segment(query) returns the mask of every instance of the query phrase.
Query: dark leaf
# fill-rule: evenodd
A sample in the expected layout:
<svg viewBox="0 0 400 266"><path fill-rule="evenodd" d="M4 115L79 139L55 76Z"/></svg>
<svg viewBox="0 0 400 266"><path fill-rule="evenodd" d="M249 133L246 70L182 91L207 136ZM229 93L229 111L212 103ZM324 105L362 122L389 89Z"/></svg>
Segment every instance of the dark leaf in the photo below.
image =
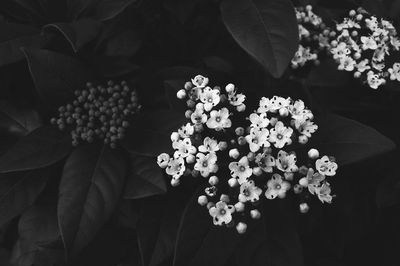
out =
<svg viewBox="0 0 400 266"><path fill-rule="evenodd" d="M65 164L59 188L58 215L59 226L64 244L66 248L72 255L76 254L92 240L96 233L110 217L120 197L122 190L126 174L126 164L118 151L112 149L107 146L99 147L96 145L79 146L70 156Z"/></svg>
<svg viewBox="0 0 400 266"><path fill-rule="evenodd" d="M231 74L232 74L233 70L233 68L231 64L227 61L224 59L217 56L211 56L203 58L203 61L207 68L214 71L222 73Z"/></svg>
<svg viewBox="0 0 400 266"><path fill-rule="evenodd" d="M353 120L338 115L328 114L325 116L321 117L317 123L319 127L318 132L312 142L324 154L330 155L335 157L340 165L345 165L361 161L391 151L396 147L395 143L374 129Z"/></svg>
<svg viewBox="0 0 400 266"><path fill-rule="evenodd" d="M64 104L72 99L74 95L73 92L76 90L82 89L88 81L94 81L93 75L89 72L87 68L78 61L71 57L46 50L32 49L25 48L23 51L24 52L28 62L30 71L37 90L43 101L50 107L54 108Z"/></svg>
<svg viewBox="0 0 400 266"><path fill-rule="evenodd" d="M177 93L181 88L182 90L184 83L185 85L185 81L181 79L177 80L165 80L164 83L165 90L166 96L170 109L179 112L184 112L187 108L186 102L181 100L177 98Z"/></svg>
<svg viewBox="0 0 400 266"><path fill-rule="evenodd" d="M164 152L170 152L172 148L171 145L170 135L172 131L179 129L187 120L183 114L175 112L171 110L160 110L156 111L151 111L139 113L128 130L127 135L121 144L130 152L139 155L155 157Z"/></svg>
<svg viewBox="0 0 400 266"><path fill-rule="evenodd" d="M237 43L259 62L276 78L282 76L288 65L298 48L298 26L293 6L290 0L244 0L240 1L232 0L221 0L221 10L223 21Z"/></svg>
<svg viewBox="0 0 400 266"><path fill-rule="evenodd" d="M167 190L165 179L162 173L161 168L157 165L155 157L140 156L134 155L130 155L130 172L128 176L127 183L125 189L124 197L127 199L135 199L142 198L165 193Z"/></svg>
<svg viewBox="0 0 400 266"><path fill-rule="evenodd" d="M19 239L15 244L12 253L11 261L13 266L29 266L36 265L45 266L64 265L59 263L63 261L63 254L64 254L63 250L57 249L50 249L39 247L30 241L24 240Z"/></svg>
<svg viewBox="0 0 400 266"><path fill-rule="evenodd" d="M52 29L59 31L65 38L70 44L74 52L78 52L83 46L91 41L96 38L99 33L101 29L101 23L95 20L91 19L83 19L68 23L55 23L44 26L44 31Z"/></svg>
<svg viewBox="0 0 400 266"><path fill-rule="evenodd" d="M179 22L183 24L190 18L194 11L197 5L200 1L198 0L187 1L183 0L165 0L164 3L164 7L179 20Z"/></svg>
<svg viewBox="0 0 400 266"><path fill-rule="evenodd" d="M104 48L104 53L109 56L131 56L135 54L141 46L142 42L142 35L140 32L132 30L125 30L116 34L107 41Z"/></svg>
<svg viewBox="0 0 400 266"><path fill-rule="evenodd" d="M47 174L39 171L31 171L27 172L23 172L4 174L0 174L0 225L2 225L11 219L20 214L28 207L32 205L45 186L48 178Z"/></svg>
<svg viewBox="0 0 400 266"><path fill-rule="evenodd" d="M15 107L9 103L4 101L0 101L0 128L3 128L7 131L11 133L19 136L23 136L29 133L41 125L41 120L37 112L33 110L26 110Z"/></svg>
<svg viewBox="0 0 400 266"><path fill-rule="evenodd" d="M61 160L69 154L71 147L71 141L69 135L62 132L54 127L45 126L37 129L22 138L4 154L0 158L0 172L4 173L16 171L22 171L41 168L51 165Z"/></svg>
<svg viewBox="0 0 400 266"><path fill-rule="evenodd" d="M118 77L124 75L129 74L138 70L139 70L139 66L131 62L128 57L122 56L97 56L91 59L91 64L96 71L105 77L110 78Z"/></svg>
<svg viewBox="0 0 400 266"><path fill-rule="evenodd" d="M46 41L45 37L40 34L40 30L31 26L24 25L20 24L8 23L0 21L0 66L2 66L22 60L24 58L24 54L21 52L20 48L25 46L30 47L40 48L44 45Z"/></svg>

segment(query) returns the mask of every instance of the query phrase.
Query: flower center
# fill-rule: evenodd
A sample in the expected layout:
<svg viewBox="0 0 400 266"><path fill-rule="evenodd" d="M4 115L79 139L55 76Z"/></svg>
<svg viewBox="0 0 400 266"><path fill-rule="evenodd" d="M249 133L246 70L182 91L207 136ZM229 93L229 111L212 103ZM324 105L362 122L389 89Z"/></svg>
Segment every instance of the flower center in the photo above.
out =
<svg viewBox="0 0 400 266"><path fill-rule="evenodd" d="M208 162L206 161L205 160L202 164L203 167L207 167L208 166Z"/></svg>
<svg viewBox="0 0 400 266"><path fill-rule="evenodd" d="M226 210L224 209L220 209L220 215L225 215L226 214Z"/></svg>
<svg viewBox="0 0 400 266"><path fill-rule="evenodd" d="M322 171L326 171L328 168L328 167L324 165L320 167L321 172Z"/></svg>
<svg viewBox="0 0 400 266"><path fill-rule="evenodd" d="M221 122L221 117L217 116L216 118L216 122Z"/></svg>
<svg viewBox="0 0 400 266"><path fill-rule="evenodd" d="M277 139L281 140L283 137L283 135L281 134L277 134Z"/></svg>
<svg viewBox="0 0 400 266"><path fill-rule="evenodd" d="M278 190L282 189L281 188L281 185L278 184L274 187Z"/></svg>
<svg viewBox="0 0 400 266"><path fill-rule="evenodd" d="M239 169L242 173L243 172L245 171L245 167L244 166L240 166Z"/></svg>
<svg viewBox="0 0 400 266"><path fill-rule="evenodd" d="M243 195L247 197L250 196L250 193L248 189L244 189L243 191Z"/></svg>
<svg viewBox="0 0 400 266"><path fill-rule="evenodd" d="M208 98L208 102L211 103L213 102L213 99L212 98Z"/></svg>

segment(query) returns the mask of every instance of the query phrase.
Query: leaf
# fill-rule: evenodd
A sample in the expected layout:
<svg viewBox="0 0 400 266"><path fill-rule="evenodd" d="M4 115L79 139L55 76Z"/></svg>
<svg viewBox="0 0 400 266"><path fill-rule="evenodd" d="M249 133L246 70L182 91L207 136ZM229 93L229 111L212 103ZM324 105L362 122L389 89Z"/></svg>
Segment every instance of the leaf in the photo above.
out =
<svg viewBox="0 0 400 266"><path fill-rule="evenodd" d="M95 39L98 35L101 29L101 23L95 20L91 19L79 19L81 20L74 21L70 23L55 23L49 24L44 26L43 30L46 31L53 29L59 31L65 38L70 44L75 53L79 51L84 45Z"/></svg>
<svg viewBox="0 0 400 266"><path fill-rule="evenodd" d="M131 62L128 57L122 56L97 56L91 59L91 64L94 69L103 76L109 78L113 78L132 73L139 70L139 66Z"/></svg>
<svg viewBox="0 0 400 266"><path fill-rule="evenodd" d="M29 133L40 126L41 126L41 120L37 112L33 110L21 109L15 107L9 103L5 101L0 101L0 128L4 128L9 132L16 135L23 136Z"/></svg>
<svg viewBox="0 0 400 266"><path fill-rule="evenodd" d="M71 141L69 135L68 135L54 127L44 126L33 131L29 134L23 137L12 147L0 157L0 173L29 170L41 168L52 165L61 160L69 154L71 147Z"/></svg>
<svg viewBox="0 0 400 266"><path fill-rule="evenodd" d="M183 0L165 0L163 3L166 10L172 14L178 19L181 24L185 24L188 19L192 16L194 11L196 7L200 1L198 0L187 1Z"/></svg>
<svg viewBox="0 0 400 266"><path fill-rule="evenodd" d="M94 81L94 77L85 66L73 58L65 55L46 50L24 48L23 51L27 59L30 71L37 90L42 100L51 108L55 108L72 100L74 96L73 92L76 90L82 89L88 81Z"/></svg>
<svg viewBox="0 0 400 266"><path fill-rule="evenodd" d="M233 72L233 68L231 64L231 63L220 57L216 56L209 56L202 59L207 68L221 73L232 74Z"/></svg>
<svg viewBox="0 0 400 266"><path fill-rule="evenodd" d="M171 132L181 127L187 120L183 114L175 112L171 110L158 110L154 111L142 112L137 115L129 128L125 138L123 139L121 143L125 149L132 153L144 156L155 157L164 152L170 152L172 149L170 137Z"/></svg>
<svg viewBox="0 0 400 266"><path fill-rule="evenodd" d="M141 32L133 30L125 30L116 34L106 41L105 45L104 50L105 55L112 56L131 56L135 54L139 49L142 43L143 37Z"/></svg>
<svg viewBox="0 0 400 266"><path fill-rule="evenodd" d="M37 197L43 190L47 182L48 176L42 172L38 171L30 171L28 172L23 172L4 174L0 174L0 225L2 225L23 212L28 207L33 204Z"/></svg>
<svg viewBox="0 0 400 266"><path fill-rule="evenodd" d="M0 67L8 64L17 62L23 59L25 55L21 52L20 48L25 46L39 48L43 46L46 42L46 38L40 34L40 31L36 28L30 26L12 23L8 23L0 21Z"/></svg>
<svg viewBox="0 0 400 266"><path fill-rule="evenodd" d="M32 243L31 241L18 239L15 244L12 253L11 261L13 266L30 266L35 265L46 266L63 265L65 264L59 264L63 262L63 254L64 254L63 250L57 249L52 249L39 247Z"/></svg>
<svg viewBox="0 0 400 266"><path fill-rule="evenodd" d="M395 143L374 129L358 122L338 115L328 114L325 116L321 117L317 123L319 127L317 134L313 137L312 142L323 154L334 156L341 166L354 163L376 156L383 154L392 150L396 147Z"/></svg>
<svg viewBox="0 0 400 266"><path fill-rule="evenodd" d="M182 78L178 80L165 80L164 83L166 98L168 102L170 109L174 110L178 112L184 112L187 108L186 102L183 101L177 98L177 92L181 89L182 89L185 82Z"/></svg>
<svg viewBox="0 0 400 266"><path fill-rule="evenodd" d="M166 183L160 167L157 165L155 157L140 156L134 155L130 155L130 172L128 176L127 183L125 188L124 197L127 199L135 199L147 197L167 193L167 188Z"/></svg>
<svg viewBox="0 0 400 266"><path fill-rule="evenodd" d="M122 191L126 173L126 165L117 150L112 149L107 146L99 147L95 145L79 146L70 156L65 164L59 188L58 213L58 218L62 239L67 251L74 256L93 239L96 233L110 217L113 212Z"/></svg>
<svg viewBox="0 0 400 266"><path fill-rule="evenodd" d="M179 226L175 252L174 261L174 266L197 266L206 265L221 266L225 265L228 260L233 253L241 238L234 228L218 227L213 225L212 220L206 208L200 206L197 202L198 193L196 193L186 206Z"/></svg>
<svg viewBox="0 0 400 266"><path fill-rule="evenodd" d="M294 9L290 0L244 0L240 1L232 0L222 0L221 5L221 10L222 18L227 28L237 43L267 69L271 73L273 77L278 78L283 74L298 48L298 27Z"/></svg>

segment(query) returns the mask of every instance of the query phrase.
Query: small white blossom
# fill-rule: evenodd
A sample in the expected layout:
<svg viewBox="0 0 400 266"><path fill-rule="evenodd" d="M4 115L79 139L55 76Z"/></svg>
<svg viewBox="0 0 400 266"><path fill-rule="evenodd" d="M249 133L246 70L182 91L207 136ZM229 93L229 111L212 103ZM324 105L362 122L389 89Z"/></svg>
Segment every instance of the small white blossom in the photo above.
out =
<svg viewBox="0 0 400 266"><path fill-rule="evenodd" d="M338 165L327 156L323 156L323 157L317 160L316 159L315 167L316 165L316 169L320 174L328 176L334 176L338 167Z"/></svg>
<svg viewBox="0 0 400 266"><path fill-rule="evenodd" d="M209 80L208 78L201 75L199 75L195 76L192 80L192 84L196 87L199 88L203 88L208 85Z"/></svg>
<svg viewBox="0 0 400 266"><path fill-rule="evenodd" d="M289 154L286 152L282 150L281 149L278 153L278 156L276 161L276 165L278 169L284 172L295 172L299 169L298 168L296 165L297 158L295 154Z"/></svg>
<svg viewBox="0 0 400 266"><path fill-rule="evenodd" d="M200 172L201 176L206 177L207 177L212 173L216 173L218 169L217 164L216 166L217 158L217 157L215 153L208 153L207 155L200 153L199 152L196 156L196 164L194 165L194 169Z"/></svg>
<svg viewBox="0 0 400 266"><path fill-rule="evenodd" d="M393 68L389 68L388 71L390 74L390 78L391 80L395 80L400 81L400 63L394 63L392 67Z"/></svg>
<svg viewBox="0 0 400 266"><path fill-rule="evenodd" d="M209 87L205 87L199 96L204 105L204 109L205 111L209 111L220 102L220 91L217 89L212 89Z"/></svg>
<svg viewBox="0 0 400 266"><path fill-rule="evenodd" d="M293 129L289 127L289 128L284 126L284 124L280 121L278 121L275 125L275 127L270 130L269 141L274 144L275 148L282 148L287 144L291 144L291 137L293 133Z"/></svg>
<svg viewBox="0 0 400 266"><path fill-rule="evenodd" d="M290 183L286 181L278 174L274 174L270 180L268 180L267 185L267 189L265 193L266 198L269 199L275 199L276 197L283 198L286 196L286 192L290 189Z"/></svg>
<svg viewBox="0 0 400 266"><path fill-rule="evenodd" d="M251 123L251 127L265 128L266 127L269 125L269 120L266 113L259 113L261 114L252 113L251 115L250 113L249 119Z"/></svg>
<svg viewBox="0 0 400 266"><path fill-rule="evenodd" d="M273 168L276 164L275 159L272 155L268 154L260 153L256 155L255 161L262 170L267 173L272 173L273 169Z"/></svg>
<svg viewBox="0 0 400 266"><path fill-rule="evenodd" d="M179 129L178 128L178 133L180 136L180 138L188 138L193 135L194 131L194 126L189 123L187 123L187 124L183 126Z"/></svg>
<svg viewBox="0 0 400 266"><path fill-rule="evenodd" d="M180 157L185 158L191 154L195 154L196 152L196 148L193 146L191 141L190 138L184 138L186 139L176 141L172 143L172 147L176 150L174 154L174 157Z"/></svg>
<svg viewBox="0 0 400 266"><path fill-rule="evenodd" d="M267 128L260 129L257 127L253 128L251 128L250 133L250 134L245 137L246 140L249 145L250 151L255 152L256 152L262 147L269 147L270 143L268 142L268 138L269 132Z"/></svg>
<svg viewBox="0 0 400 266"><path fill-rule="evenodd" d="M327 203L331 203L332 201L333 196L331 195L331 191L330 184L327 182L326 182L321 185L321 186L316 188L315 191L315 192L319 199L322 203L326 202Z"/></svg>
<svg viewBox="0 0 400 266"><path fill-rule="evenodd" d="M241 184L247 181L248 179L252 174L252 170L249 165L249 162L247 156L243 156L239 161L240 162L231 162L229 165L230 172L232 177L234 177L238 179L239 184Z"/></svg>
<svg viewBox="0 0 400 266"><path fill-rule="evenodd" d="M229 118L229 113L228 109L224 107L220 110L214 110L210 112L210 117L207 122L206 124L208 128L213 129L219 131L225 128L230 128L232 124L230 119Z"/></svg>
<svg viewBox="0 0 400 266"><path fill-rule="evenodd" d="M198 149L201 152L205 153L210 152L214 152L219 151L219 146L217 141L213 139L209 138L211 137L205 137L203 141L203 145L200 145Z"/></svg>
<svg viewBox="0 0 400 266"><path fill-rule="evenodd" d="M259 200L259 196L261 195L262 191L262 189L256 186L253 180L249 180L249 181L242 183L240 187L240 191L239 198L238 196L239 201L244 202L250 201L251 202L255 202Z"/></svg>
<svg viewBox="0 0 400 266"><path fill-rule="evenodd" d="M177 157L179 158L171 158L168 163L166 170L166 172L167 174L172 176L173 179L177 179L181 177L186 169L184 161L185 160L181 157Z"/></svg>
<svg viewBox="0 0 400 266"><path fill-rule="evenodd" d="M157 164L158 162L159 167L164 168L166 168L168 165L168 161L169 163L170 158L169 154L165 153L161 153L163 154L158 155L157 160Z"/></svg>
<svg viewBox="0 0 400 266"><path fill-rule="evenodd" d="M222 225L230 223L232 220L232 214L235 210L234 206L230 205L228 205L224 202L223 201L219 201L214 206L209 209L209 213L212 218L213 216L213 221L214 225Z"/></svg>

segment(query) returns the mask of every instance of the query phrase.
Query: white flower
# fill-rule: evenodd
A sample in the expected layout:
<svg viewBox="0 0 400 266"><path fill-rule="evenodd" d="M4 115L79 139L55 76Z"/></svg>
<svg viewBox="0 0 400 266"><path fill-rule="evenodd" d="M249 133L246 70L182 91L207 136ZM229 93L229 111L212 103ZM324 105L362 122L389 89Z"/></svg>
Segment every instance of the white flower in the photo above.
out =
<svg viewBox="0 0 400 266"><path fill-rule="evenodd" d="M338 167L338 165L327 156L323 156L323 157L317 160L316 159L315 167L316 165L316 169L320 174L328 176L334 176Z"/></svg>
<svg viewBox="0 0 400 266"><path fill-rule="evenodd" d="M263 171L268 173L272 173L273 169L273 167L277 164L275 163L275 159L272 155L268 154L261 153L257 154L255 161L258 165Z"/></svg>
<svg viewBox="0 0 400 266"><path fill-rule="evenodd" d="M376 30L378 27L378 22L376 17L375 16L371 16L371 18L366 18L365 21L366 25L372 32L376 31Z"/></svg>
<svg viewBox="0 0 400 266"><path fill-rule="evenodd" d="M337 47L331 49L331 53L333 54L333 58L335 59L339 59L345 56L346 56L351 53L350 49L347 47L346 43L342 42L335 46Z"/></svg>
<svg viewBox="0 0 400 266"><path fill-rule="evenodd" d="M285 146L287 144L291 144L291 137L293 132L292 128L285 127L283 123L279 121L275 124L275 128L270 129L269 141L275 144L273 145L277 148L281 148Z"/></svg>
<svg viewBox="0 0 400 266"><path fill-rule="evenodd" d="M275 112L279 110L280 108L285 107L285 108L289 106L290 104L290 98L285 99L285 98L277 96L274 96L274 97L270 99L265 97L262 97L259 103L259 107L257 111L259 113Z"/></svg>
<svg viewBox="0 0 400 266"><path fill-rule="evenodd" d="M330 185L328 182L324 182L320 187L315 188L315 192L321 202L324 203L324 202L331 203L333 198L331 194L330 196L331 190Z"/></svg>
<svg viewBox="0 0 400 266"><path fill-rule="evenodd" d="M310 138L312 133L316 133L315 132L318 128L318 126L311 121L307 120L299 123L296 123L296 127L300 134L307 136L309 138Z"/></svg>
<svg viewBox="0 0 400 266"><path fill-rule="evenodd" d="M389 68L388 71L390 74L390 78L391 80L395 80L400 81L400 63L394 63L392 67L393 68Z"/></svg>
<svg viewBox="0 0 400 266"><path fill-rule="evenodd" d="M189 123L187 123L187 124L183 126L179 129L178 128L178 133L180 136L180 138L188 138L193 135L194 131L194 126Z"/></svg>
<svg viewBox="0 0 400 266"><path fill-rule="evenodd" d="M208 128L217 130L218 131L219 131L225 128L230 128L232 123L231 124L231 120L229 118L229 113L228 109L224 107L220 110L216 111L216 110L211 111L210 113L210 117L207 122L206 124Z"/></svg>
<svg viewBox="0 0 400 266"><path fill-rule="evenodd" d="M233 213L235 209L233 205L227 205L224 201L220 201L216 203L216 205L210 208L209 211L210 216L213 217L213 221L214 225L225 225L231 222L232 220L232 213Z"/></svg>
<svg viewBox="0 0 400 266"><path fill-rule="evenodd" d="M202 92L200 92L199 98L204 104L204 109L205 111L209 111L220 102L220 91L217 89L212 89L209 87L205 87Z"/></svg>
<svg viewBox="0 0 400 266"><path fill-rule="evenodd" d="M186 139L176 141L172 143L172 147L176 150L174 154L174 157L180 157L185 158L190 155L196 153L196 148L193 146L191 141L190 138L184 138Z"/></svg>
<svg viewBox="0 0 400 266"><path fill-rule="evenodd" d="M397 51L400 49L400 40L396 37L391 36L390 38L390 42L394 49Z"/></svg>
<svg viewBox="0 0 400 266"><path fill-rule="evenodd" d="M203 105L196 105L195 111L191 114L191 119L192 123L197 124L202 124L206 123L207 119L207 115L204 112Z"/></svg>
<svg viewBox="0 0 400 266"><path fill-rule="evenodd" d="M159 167L163 168L166 168L168 165L168 161L169 163L170 158L169 154L165 153L160 154L157 158L157 162L159 166Z"/></svg>
<svg viewBox="0 0 400 266"><path fill-rule="evenodd" d="M228 93L228 99L229 103L233 106L239 106L243 104L246 98L247 97L243 94L239 93L238 94L234 91L230 92L232 93Z"/></svg>
<svg viewBox="0 0 400 266"><path fill-rule="evenodd" d="M319 173L319 172L314 173L314 169L310 168L309 167L306 177L303 177L299 182L303 187L307 187L310 193L314 195L316 191L316 188L320 187L322 182L325 180L325 176L324 175Z"/></svg>
<svg viewBox="0 0 400 266"><path fill-rule="evenodd" d="M364 59L360 61L355 67L358 71L362 73L363 72L370 69L371 67L368 65L369 61L368 59Z"/></svg>
<svg viewBox="0 0 400 266"><path fill-rule="evenodd" d="M205 137L203 141L203 145L200 145L198 148L199 151L205 153L210 152L214 152L219 151L219 149L218 142L216 140L209 138L211 137Z"/></svg>
<svg viewBox="0 0 400 266"><path fill-rule="evenodd" d="M249 145L250 151L255 152L256 152L262 147L269 147L270 143L268 142L268 138L269 132L267 128L260 129L256 127L255 128L251 128L250 133L250 134L245 137L246 140Z"/></svg>
<svg viewBox="0 0 400 266"><path fill-rule="evenodd" d="M385 83L385 80L378 75L373 72L374 71L369 71L367 74L367 80L368 84L371 88L376 89L381 85Z"/></svg>
<svg viewBox="0 0 400 266"><path fill-rule="evenodd" d="M267 182L267 187L268 187L265 193L266 198L269 199L273 199L277 197L278 196L279 198L283 198L286 196L286 192L290 189L290 183L286 181L284 181L282 177L278 174L273 174L272 178Z"/></svg>
<svg viewBox="0 0 400 266"><path fill-rule="evenodd" d="M194 165L194 169L200 172L200 173L203 177L207 177L212 173L216 173L218 169L218 166L216 165L217 159L217 157L215 153L208 153L207 155L200 153L199 152L196 156L196 164Z"/></svg>
<svg viewBox="0 0 400 266"><path fill-rule="evenodd" d="M234 177L238 179L239 184L241 184L247 181L247 180L252 174L252 170L249 165L249 162L247 156L243 156L239 161L240 162L231 162L229 165L230 172L232 177Z"/></svg>
<svg viewBox="0 0 400 266"><path fill-rule="evenodd" d="M282 150L281 149L278 153L277 159L276 161L276 165L278 169L284 172L295 172L299 169L298 168L296 165L296 163L297 159L295 154L289 154L286 152Z"/></svg>
<svg viewBox="0 0 400 266"><path fill-rule="evenodd" d="M183 174L186 168L185 166L184 159L181 157L177 157L179 158L171 158L168 163L166 170L166 172L167 174L172 176L173 179L177 179L181 177Z"/></svg>
<svg viewBox="0 0 400 266"><path fill-rule="evenodd" d="M240 189L240 193L238 198L240 202L248 202L246 201L254 202L258 201L260 196L262 192L262 189L256 186L253 180L251 180L241 184Z"/></svg>
<svg viewBox="0 0 400 266"><path fill-rule="evenodd" d="M360 36L362 37L360 39L362 43L362 49L365 50L369 49L374 50L378 48L377 44L373 37Z"/></svg>
<svg viewBox="0 0 400 266"><path fill-rule="evenodd" d="M199 75L195 76L192 80L192 84L196 87L199 88L203 88L208 84L209 80L208 78L201 75Z"/></svg>
<svg viewBox="0 0 400 266"><path fill-rule="evenodd" d="M288 109L293 119L298 120L312 119L313 117L313 115L311 111L305 108L305 105L303 101L301 100L296 100L293 105L290 105Z"/></svg>
<svg viewBox="0 0 400 266"><path fill-rule="evenodd" d="M249 119L251 123L251 127L265 128L266 127L269 125L269 120L266 113L260 113L259 115L255 113L251 113L253 114L250 114Z"/></svg>
<svg viewBox="0 0 400 266"><path fill-rule="evenodd" d="M270 112L272 108L272 104L270 99L265 97L262 97L259 102L259 107L257 111L259 113L263 113Z"/></svg>
<svg viewBox="0 0 400 266"><path fill-rule="evenodd" d="M339 69L349 71L353 71L356 64L356 62L353 58L348 56L345 56L339 59L339 63L340 63L338 67Z"/></svg>

